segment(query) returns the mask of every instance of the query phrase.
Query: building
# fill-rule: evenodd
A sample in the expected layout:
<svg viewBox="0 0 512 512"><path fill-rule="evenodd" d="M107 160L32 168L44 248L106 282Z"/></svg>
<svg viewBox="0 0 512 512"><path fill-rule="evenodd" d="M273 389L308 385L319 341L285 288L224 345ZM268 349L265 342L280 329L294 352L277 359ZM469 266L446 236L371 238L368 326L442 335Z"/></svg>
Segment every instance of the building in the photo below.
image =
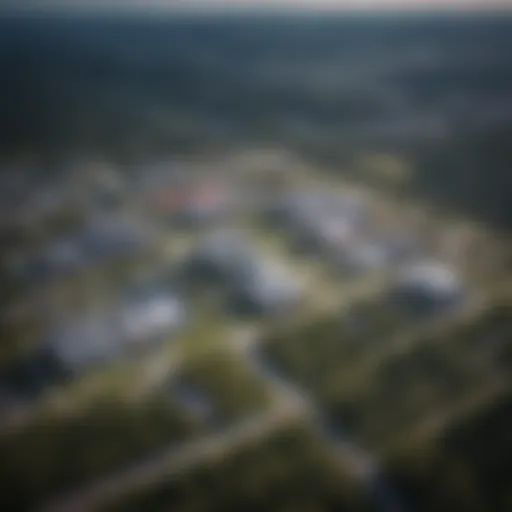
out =
<svg viewBox="0 0 512 512"><path fill-rule="evenodd" d="M203 226L226 219L234 208L234 204L233 195L229 188L220 183L204 183L194 186L187 190L178 191L174 198L173 209L170 214L171 219L174 225L178 227L191 228Z"/></svg>
<svg viewBox="0 0 512 512"><path fill-rule="evenodd" d="M393 262L393 258L388 245L370 242L346 245L340 253L338 262L343 270L349 274L358 276L365 273L374 271L383 270L391 266Z"/></svg>
<svg viewBox="0 0 512 512"><path fill-rule="evenodd" d="M68 319L59 325L52 334L48 343L59 365L67 372L73 374L80 373L92 366L112 360L120 353L123 343L122 333L115 319L107 312L94 313L80 318Z"/></svg>
<svg viewBox="0 0 512 512"><path fill-rule="evenodd" d="M441 312L452 308L461 302L465 296L464 287L455 269L440 262L434 261L425 261L410 265L400 272L392 292L395 300L401 309L414 313L430 313Z"/></svg>
<svg viewBox="0 0 512 512"><path fill-rule="evenodd" d="M226 180L210 162L207 166L204 162L196 161L176 161L153 165L142 171L137 191L144 198L149 210L158 218L170 223L173 227L186 228L193 228L205 225L223 218L233 210L234 202L233 183Z"/></svg>
<svg viewBox="0 0 512 512"><path fill-rule="evenodd" d="M313 255L326 255L330 252L339 250L348 243L354 232L353 226L344 218L338 218L320 215L313 215L290 230L292 248L300 254Z"/></svg>
<svg viewBox="0 0 512 512"><path fill-rule="evenodd" d="M113 217L98 214L88 220L84 228L77 232L67 236L62 236L50 241L35 254L31 254L18 258L13 267L13 271L21 280L33 282L46 282L58 277L70 275L92 265L114 259L131 258L136 258L144 254L153 247L156 240L155 235L151 227L135 219L124 217Z"/></svg>
<svg viewBox="0 0 512 512"><path fill-rule="evenodd" d="M257 259L249 262L244 266L240 268L234 278L228 298L228 308L236 314L277 314L293 310L300 302L303 296L304 288L303 283L286 271L286 269L272 261Z"/></svg>
<svg viewBox="0 0 512 512"><path fill-rule="evenodd" d="M67 276L83 268L87 263L79 237L75 236L69 236L67 237L61 237L52 241L45 247L36 254L27 254L21 255L13 261L11 269L14 276L24 281L32 283L43 283L62 276Z"/></svg>
<svg viewBox="0 0 512 512"><path fill-rule="evenodd" d="M367 221L367 213L363 205L354 198L322 191L315 192L304 192L285 196L269 206L264 214L265 220L270 226L282 229L289 238L293 250L301 254L312 255L323 255L348 241L351 237L363 231Z"/></svg>
<svg viewBox="0 0 512 512"><path fill-rule="evenodd" d="M160 340L179 331L183 326L186 320L187 314L185 305L177 296L162 292L156 292L141 297L131 298L125 302L120 312L121 320L121 327L123 337L129 344Z"/></svg>
<svg viewBox="0 0 512 512"><path fill-rule="evenodd" d="M237 232L229 230L221 230L208 235L203 241L187 258L184 262L180 274L186 284L197 284L201 286L215 284L227 284L240 267L253 258L254 253L251 242L244 236Z"/></svg>
<svg viewBox="0 0 512 512"><path fill-rule="evenodd" d="M151 227L135 220L124 218L114 218L98 215L91 219L81 231L68 236L63 236L51 241L36 254L19 258L13 268L13 272L23 280L33 282L45 282L63 276L68 276L92 265L114 259L125 258L136 258L147 252L153 246L155 239L153 231Z"/></svg>
<svg viewBox="0 0 512 512"><path fill-rule="evenodd" d="M402 231L398 231L392 233L386 234L381 243L385 245L392 260L397 263L403 263L419 257L424 250L420 241L415 235Z"/></svg>
<svg viewBox="0 0 512 512"><path fill-rule="evenodd" d="M90 263L111 259L127 257L138 257L152 247L155 240L154 233L150 226L138 220L123 216L115 216L95 215L89 219L83 231L80 235L80 242L85 255Z"/></svg>
<svg viewBox="0 0 512 512"><path fill-rule="evenodd" d="M344 219L355 225L359 224L366 218L367 214L364 204L358 199L347 194L322 190L315 191L304 191L283 195L275 204L275 209L280 212L290 221L299 220L315 215L326 216L332 218Z"/></svg>
<svg viewBox="0 0 512 512"><path fill-rule="evenodd" d="M81 317L66 321L58 326L48 344L60 366L73 374L81 372L92 366L113 360L131 347L145 345L153 345L174 335L184 326L187 318L186 306L174 293L154 292L126 298L123 302L111 311L95 311Z"/></svg>
<svg viewBox="0 0 512 512"><path fill-rule="evenodd" d="M311 193L294 193L282 195L265 208L264 217L272 226L288 229L299 226L315 215L323 211L322 197L317 194Z"/></svg>

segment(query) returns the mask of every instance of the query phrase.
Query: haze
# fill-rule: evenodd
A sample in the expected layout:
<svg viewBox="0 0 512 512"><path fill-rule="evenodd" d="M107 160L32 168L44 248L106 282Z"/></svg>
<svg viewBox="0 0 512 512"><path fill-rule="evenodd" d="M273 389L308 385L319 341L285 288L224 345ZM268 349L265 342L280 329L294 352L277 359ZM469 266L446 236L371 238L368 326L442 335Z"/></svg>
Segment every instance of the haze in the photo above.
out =
<svg viewBox="0 0 512 512"><path fill-rule="evenodd" d="M135 0L46 0L39 1L28 0L21 5L15 0L7 0L1 4L5 7L11 7L17 9L72 8L89 8L95 9L104 8L120 10L137 8L135 9L200 9L285 8L315 10L358 10L389 9L412 10L479 9L483 10L508 8L512 6L510 0L149 0L145 1Z"/></svg>

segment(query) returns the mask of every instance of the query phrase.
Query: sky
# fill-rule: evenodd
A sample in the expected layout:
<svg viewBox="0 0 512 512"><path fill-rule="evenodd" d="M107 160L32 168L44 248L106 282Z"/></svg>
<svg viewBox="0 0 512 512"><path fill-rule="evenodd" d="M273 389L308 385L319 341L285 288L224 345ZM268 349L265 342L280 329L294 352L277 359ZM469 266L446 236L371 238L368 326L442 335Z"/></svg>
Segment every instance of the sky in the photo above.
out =
<svg viewBox="0 0 512 512"><path fill-rule="evenodd" d="M156 8L163 9L203 8L207 9L226 8L265 7L269 8L280 7L315 10L317 9L354 10L391 9L395 8L404 9L417 9L426 10L447 8L474 9L483 9L495 7L512 7L512 0L22 0L0 0L0 5L24 6L29 9L43 9L47 7L74 8L95 8L108 7L122 10L135 8L142 9Z"/></svg>
<svg viewBox="0 0 512 512"><path fill-rule="evenodd" d="M447 5L460 7L477 6L482 6L492 3L492 0L202 0L202 4L226 4L237 5L250 4L254 5L264 3L271 5L306 6L324 5L336 8L362 8L373 7L377 8L386 6L391 7L395 6L412 8L417 7L427 7ZM512 0L506 3L512 4Z"/></svg>

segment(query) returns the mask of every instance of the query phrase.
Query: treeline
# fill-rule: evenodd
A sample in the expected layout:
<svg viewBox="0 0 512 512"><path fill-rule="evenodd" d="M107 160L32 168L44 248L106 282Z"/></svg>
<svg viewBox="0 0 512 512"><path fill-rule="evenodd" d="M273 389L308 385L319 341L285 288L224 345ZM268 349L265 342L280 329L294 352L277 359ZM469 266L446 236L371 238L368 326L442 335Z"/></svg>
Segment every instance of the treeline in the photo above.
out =
<svg viewBox="0 0 512 512"><path fill-rule="evenodd" d="M466 134L462 133L452 140L442 143L426 145L411 154L411 160L416 168L411 188L416 194L429 197L453 209L458 209L496 225L509 229L512 227L512 208L510 200L510 194L512 190L512 174L510 170L512 162L512 148L510 144L512 133L512 125L502 125L483 131Z"/></svg>

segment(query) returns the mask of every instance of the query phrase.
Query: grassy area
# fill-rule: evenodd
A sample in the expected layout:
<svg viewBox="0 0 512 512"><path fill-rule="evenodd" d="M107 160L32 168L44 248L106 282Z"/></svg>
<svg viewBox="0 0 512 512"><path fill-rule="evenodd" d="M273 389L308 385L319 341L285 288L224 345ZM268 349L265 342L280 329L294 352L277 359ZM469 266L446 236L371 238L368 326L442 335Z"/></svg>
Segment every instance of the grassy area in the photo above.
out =
<svg viewBox="0 0 512 512"><path fill-rule="evenodd" d="M299 323L285 331L269 335L264 344L264 350L268 357L272 358L294 378L309 386L314 384L314 388L326 393L328 388L333 386L337 388L342 381L346 381L348 375L357 374L357 369L373 352L387 343L387 337L399 328L400 322L384 313L379 301L364 299L350 304L346 309L340 305L334 312L330 311L311 319L306 323Z"/></svg>
<svg viewBox="0 0 512 512"><path fill-rule="evenodd" d="M206 461L201 465L174 478L166 478L142 489L133 490L122 499L107 508L112 511L171 510L179 512L241 510L254 511L323 511L350 510L355 512L364 510L364 503L357 485L348 475L342 474L331 458L324 445L307 430L300 425L293 425L279 429L260 442L243 446L235 452L223 453L221 457Z"/></svg>
<svg viewBox="0 0 512 512"><path fill-rule="evenodd" d="M136 396L139 390L145 388L151 379L151 374L156 360L160 362L160 373L166 373L171 372L180 356L180 352L174 339L145 355L136 357L135 354L127 356L126 360L120 360L95 372L89 372L81 378L70 383L65 389L59 390L57 401L73 407L80 407L103 396L108 396L123 399L128 399L132 396Z"/></svg>
<svg viewBox="0 0 512 512"><path fill-rule="evenodd" d="M390 276L388 272L374 273L353 281L334 275L319 258L300 258L290 253L286 237L249 223L243 228L254 235L255 248L277 259L299 279L305 281L307 296L301 309L282 321L263 323L263 354L278 365L289 378L312 391L333 419L347 426L364 443L385 454L406 452L409 447L431 442L445 424L455 421L450 412L460 405L472 410L478 407L480 392L487 392L492 399L501 390L501 381L494 374L496 359L500 359L502 374L512 367L510 351L503 347L496 354L487 352L482 341L489 334L486 329L511 316L506 307L497 318L484 308L453 322L441 323L432 330L420 323L414 324L386 305L384 294ZM100 475L148 453L204 432L203 427L173 397L169 389L177 379L201 389L211 400L222 425L228 425L259 411L268 411L272 401L271 391L232 345L234 321L228 318L216 296L202 293L191 299L192 321L181 337L91 372L41 401L28 419L13 432L0 438L0 477L15 489L22 504L30 505L28 493L37 498ZM210 466L182 475L180 480L142 491L113 510L154 510L172 505L173 510L204 510L213 495L220 511L243 506L245 510L295 510L309 506L311 510L336 510L343 504L360 505L352 502L353 488L331 467L331 463L307 433L295 431L273 436L260 448L247 447ZM85 297L91 290L107 302L114 299L106 271L92 271L64 285L62 296ZM200 240L199 233L173 233L162 245L161 265L173 266ZM431 219L421 228L433 235L433 245L438 243L441 219ZM468 261L463 269L477 283L489 284ZM333 184L312 177L303 181L300 186L318 185L332 192ZM119 267L113 279L123 283L135 266ZM382 218L398 214L389 203L380 205ZM6 510L16 510L14 502L6 502ZM8 348L0 357L9 359Z"/></svg>
<svg viewBox="0 0 512 512"><path fill-rule="evenodd" d="M270 392L264 383L260 381L258 377L252 374L249 367L236 355L218 352L199 360L186 362L181 369L179 378L203 391L211 400L215 408L215 413L221 423L229 424L257 411L268 408L271 397Z"/></svg>
<svg viewBox="0 0 512 512"><path fill-rule="evenodd" d="M172 443L177 443L194 435L197 428L187 414L167 398L157 396L135 404L104 397L85 407L61 410L58 415L52 410L44 410L28 424L7 435L0 436L0 474L3 484L0 494L0 503L5 510L26 510L55 494L102 475Z"/></svg>
<svg viewBox="0 0 512 512"><path fill-rule="evenodd" d="M512 425L510 388L506 386L483 389L458 407L446 412L445 417L438 421L412 431L386 452L386 463L402 484L427 510L467 510L472 512L505 511L510 509L510 430Z"/></svg>
<svg viewBox="0 0 512 512"><path fill-rule="evenodd" d="M442 323L434 330L423 329L419 326L402 330L403 321L398 317L393 322L387 310L372 302L359 304L362 320L354 325L356 309L344 320L342 316L328 317L292 331L270 335L262 347L266 357L280 368L291 379L313 392L335 421L350 429L363 443L379 451L384 449L413 431L421 432L431 418L441 418L449 411L477 397L482 390L500 387L509 367L494 357L483 358L490 333L496 334L499 318L504 323L509 316L499 302L489 309L481 308L453 323ZM498 334L503 337L509 331L506 323ZM502 344L496 346L497 354L501 354ZM475 335L475 343L471 342L470 334Z"/></svg>

